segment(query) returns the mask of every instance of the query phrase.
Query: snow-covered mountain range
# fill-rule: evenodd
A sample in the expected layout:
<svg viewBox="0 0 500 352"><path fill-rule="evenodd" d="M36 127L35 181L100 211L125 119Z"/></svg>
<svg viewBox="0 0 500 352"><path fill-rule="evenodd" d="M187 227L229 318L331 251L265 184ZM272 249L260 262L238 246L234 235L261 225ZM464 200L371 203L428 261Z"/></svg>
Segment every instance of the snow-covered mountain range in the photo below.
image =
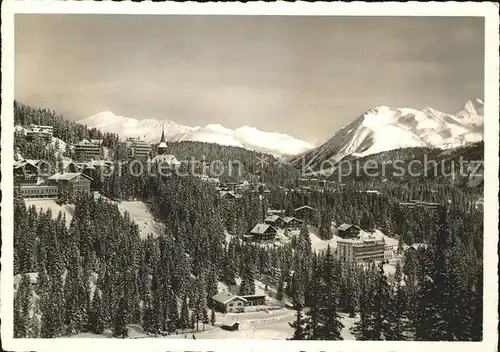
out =
<svg viewBox="0 0 500 352"><path fill-rule="evenodd" d="M256 128L244 126L233 130L218 124L210 124L203 127L198 126L194 127L182 125L170 120L163 121L154 119L139 120L134 118L119 116L107 111L80 120L79 123L84 124L91 128L95 127L103 132L116 133L123 139L130 137L138 137L151 142L158 142L163 129L166 137L170 141L197 141L245 148L268 153L279 156L290 155L296 155L313 148L313 145L285 134L260 131Z"/></svg>
<svg viewBox="0 0 500 352"><path fill-rule="evenodd" d="M446 149L469 143L483 140L484 104L481 99L476 99L467 102L461 110L454 114L444 113L428 107L421 110L406 108L393 108L385 106L380 106L369 110L353 121L342 128L330 139L318 147L303 153L291 159L291 163L308 165L316 170L323 161L328 160L334 162L338 161L347 156L360 157L386 151L408 147L432 147Z"/></svg>

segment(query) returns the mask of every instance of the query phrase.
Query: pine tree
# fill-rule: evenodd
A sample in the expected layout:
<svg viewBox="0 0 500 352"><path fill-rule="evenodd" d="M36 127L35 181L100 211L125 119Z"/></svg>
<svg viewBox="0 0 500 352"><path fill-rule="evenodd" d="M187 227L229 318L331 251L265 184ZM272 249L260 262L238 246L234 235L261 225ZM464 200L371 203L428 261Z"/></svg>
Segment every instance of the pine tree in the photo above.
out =
<svg viewBox="0 0 500 352"><path fill-rule="evenodd" d="M250 295L255 294L254 269L253 271L253 269L251 263L246 262L244 265L242 281L241 280L240 293L242 295Z"/></svg>
<svg viewBox="0 0 500 352"><path fill-rule="evenodd" d="M181 307L181 313L179 321L179 328L183 330L189 328L190 326L190 320L188 306L187 299L185 296Z"/></svg>
<svg viewBox="0 0 500 352"><path fill-rule="evenodd" d="M42 275L40 284L42 285L41 291L41 311L42 315L41 324L41 338L50 338L62 336L64 326L65 304L62 278L58 276L47 278L43 272Z"/></svg>
<svg viewBox="0 0 500 352"><path fill-rule="evenodd" d="M123 295L119 300L118 305L117 311L116 311L113 323L113 337L119 337L124 338L128 337L128 330L126 326L127 303L126 299Z"/></svg>
<svg viewBox="0 0 500 352"><path fill-rule="evenodd" d="M16 291L14 299L14 309L13 313L14 337L17 338L22 338L26 337L27 330L28 318L22 311L21 307L22 303L22 298L18 291Z"/></svg>
<svg viewBox="0 0 500 352"><path fill-rule="evenodd" d="M386 340L399 341L405 340L406 338L405 332L407 329L405 322L407 318L407 300L404 286L402 284L402 277L401 268L398 262L394 276L393 292L392 293L388 309L388 326L385 334Z"/></svg>
<svg viewBox="0 0 500 352"><path fill-rule="evenodd" d="M321 326L318 336L313 336L313 338L325 340L343 340L341 333L344 326L341 322L341 318L337 311L338 309L338 292L339 280L336 276L336 271L334 267L335 263L329 246L328 245L323 264L322 279L324 283L324 292L319 296L321 308L319 313Z"/></svg>
<svg viewBox="0 0 500 352"><path fill-rule="evenodd" d="M294 300L294 306L296 313L296 319L294 322L290 323L289 324L290 327L294 329L294 333L290 340L304 340L308 339L306 328L306 321L304 317L303 318L302 309L303 309L302 304L300 301L296 300L295 302Z"/></svg>
<svg viewBox="0 0 500 352"><path fill-rule="evenodd" d="M90 328L94 333L98 334L102 334L105 328L105 324L103 314L101 300L101 294L96 287L94 294L90 315Z"/></svg>
<svg viewBox="0 0 500 352"><path fill-rule="evenodd" d="M371 311L374 318L374 324L373 337L372 335L373 340L385 340L385 335L388 329L389 321L390 292L389 287L382 264L380 264L379 269L377 273L374 290L374 296L372 301Z"/></svg>
<svg viewBox="0 0 500 352"><path fill-rule="evenodd" d="M210 323L213 327L215 325L216 321L216 317L215 310L212 308L211 310Z"/></svg>
<svg viewBox="0 0 500 352"><path fill-rule="evenodd" d="M177 328L179 319L179 311L178 302L175 296L172 291L172 294L171 299L169 303L170 305L170 309L169 311L170 313L168 325L168 331L173 332Z"/></svg>
<svg viewBox="0 0 500 352"><path fill-rule="evenodd" d="M314 270L313 274L311 294L311 302L310 309L306 313L306 317L305 334L308 339L319 339L320 333L320 315L322 296L322 292L324 292L324 288L323 281L321 275L321 270L318 266Z"/></svg>
<svg viewBox="0 0 500 352"><path fill-rule="evenodd" d="M277 300L283 300L283 299L284 281L281 275L280 276L278 284L277 292L276 297Z"/></svg>

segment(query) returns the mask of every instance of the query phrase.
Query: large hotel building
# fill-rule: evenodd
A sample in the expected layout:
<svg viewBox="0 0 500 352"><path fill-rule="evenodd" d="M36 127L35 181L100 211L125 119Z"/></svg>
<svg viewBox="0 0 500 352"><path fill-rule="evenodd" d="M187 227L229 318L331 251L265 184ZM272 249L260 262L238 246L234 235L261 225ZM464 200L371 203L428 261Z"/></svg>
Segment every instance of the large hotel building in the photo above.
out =
<svg viewBox="0 0 500 352"><path fill-rule="evenodd" d="M385 260L385 253L386 245L383 236L364 232L360 232L358 236L354 238L339 238L337 241L336 255L338 260L344 262L358 262L381 261Z"/></svg>
<svg viewBox="0 0 500 352"><path fill-rule="evenodd" d="M100 160L102 156L101 153L101 149L102 141L98 140L94 140L88 141L89 140L85 140L73 145L74 151L74 159L78 161Z"/></svg>

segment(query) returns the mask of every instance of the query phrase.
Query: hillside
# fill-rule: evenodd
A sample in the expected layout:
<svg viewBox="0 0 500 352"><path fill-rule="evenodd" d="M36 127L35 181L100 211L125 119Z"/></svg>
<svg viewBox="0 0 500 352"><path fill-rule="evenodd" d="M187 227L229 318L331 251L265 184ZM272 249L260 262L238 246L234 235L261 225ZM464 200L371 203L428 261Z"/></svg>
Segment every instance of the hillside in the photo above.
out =
<svg viewBox="0 0 500 352"><path fill-rule="evenodd" d="M466 185L473 187L480 185L480 181L469 183L469 178L477 179L478 174L482 174L484 155L484 142L479 142L444 150L438 148L420 147L401 148L358 158L352 156L348 156L340 162L332 169L327 170L324 175L328 179L341 182L366 180L379 181L390 179L397 181L408 181L417 179L421 180L430 179L441 182L453 183L459 186ZM463 159L464 168L460 171L460 163Z"/></svg>
<svg viewBox="0 0 500 352"><path fill-rule="evenodd" d="M295 166L308 165L314 172L320 170L324 162L331 164L350 156L358 158L392 150L406 148L432 148L447 149L483 140L484 104L482 100L476 99L465 104L463 109L454 114L447 114L428 107L421 110L380 106L369 110L334 134L335 135L323 145L290 159Z"/></svg>

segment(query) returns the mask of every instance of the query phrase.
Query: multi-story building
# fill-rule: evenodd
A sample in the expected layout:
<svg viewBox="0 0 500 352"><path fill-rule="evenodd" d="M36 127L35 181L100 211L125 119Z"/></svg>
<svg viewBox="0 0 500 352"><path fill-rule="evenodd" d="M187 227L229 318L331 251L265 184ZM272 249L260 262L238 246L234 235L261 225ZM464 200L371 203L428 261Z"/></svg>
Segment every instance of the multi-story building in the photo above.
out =
<svg viewBox="0 0 500 352"><path fill-rule="evenodd" d="M75 160L81 161L96 160L101 160L101 143L97 140L90 141L86 140L82 140L82 141L78 143L73 145L74 152L74 156Z"/></svg>
<svg viewBox="0 0 500 352"><path fill-rule="evenodd" d="M132 138L132 137L127 139L127 142L129 150L129 156L132 158L147 158L150 156L152 148L151 145L144 141L139 138Z"/></svg>
<svg viewBox="0 0 500 352"><path fill-rule="evenodd" d="M37 139L41 139L47 141L48 141L52 140L53 134L53 126L43 125L36 125L32 124L25 129L25 135L27 139L31 141Z"/></svg>
<svg viewBox="0 0 500 352"><path fill-rule="evenodd" d="M44 160L38 160L28 159L26 160L14 162L14 182L16 185L21 184L34 184L38 183L50 175L50 166L48 162Z"/></svg>
<svg viewBox="0 0 500 352"><path fill-rule="evenodd" d="M383 261L385 257L385 253L386 245L383 236L361 232L356 238L342 239L337 239L337 244L336 255L338 260L344 262L360 262Z"/></svg>
<svg viewBox="0 0 500 352"><path fill-rule="evenodd" d="M25 184L17 186L14 190L17 195L26 198L57 198L59 191L58 186L50 185L33 185L35 184L29 185Z"/></svg>
<svg viewBox="0 0 500 352"><path fill-rule="evenodd" d="M54 186L58 186L61 192L62 187L67 190L70 195L83 194L90 194L91 187L91 183L92 179L88 176L84 174L79 172L75 173L67 173L63 172L61 173L57 173L48 178L47 181L48 185Z"/></svg>

